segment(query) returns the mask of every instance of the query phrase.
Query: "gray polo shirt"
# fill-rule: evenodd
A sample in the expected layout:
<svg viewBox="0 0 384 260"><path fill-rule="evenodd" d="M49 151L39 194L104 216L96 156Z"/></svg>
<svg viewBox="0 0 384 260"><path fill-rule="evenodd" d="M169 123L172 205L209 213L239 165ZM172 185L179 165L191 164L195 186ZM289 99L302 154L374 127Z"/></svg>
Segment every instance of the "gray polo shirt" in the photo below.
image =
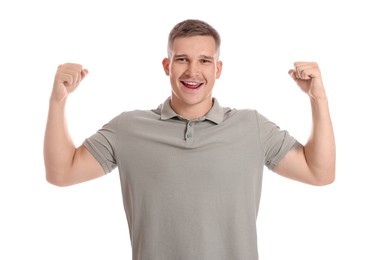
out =
<svg viewBox="0 0 384 260"><path fill-rule="evenodd" d="M264 165L272 170L283 157L297 143L295 139L256 111L245 109L240 110L221 107L216 99L211 109L205 116L194 121L189 121L177 115L170 106L169 98L156 109L124 112L113 119L95 134L84 141L85 146L100 163L107 174L117 167L120 175L123 201L130 232L133 260L258 260L256 225L262 182L262 176Z"/></svg>

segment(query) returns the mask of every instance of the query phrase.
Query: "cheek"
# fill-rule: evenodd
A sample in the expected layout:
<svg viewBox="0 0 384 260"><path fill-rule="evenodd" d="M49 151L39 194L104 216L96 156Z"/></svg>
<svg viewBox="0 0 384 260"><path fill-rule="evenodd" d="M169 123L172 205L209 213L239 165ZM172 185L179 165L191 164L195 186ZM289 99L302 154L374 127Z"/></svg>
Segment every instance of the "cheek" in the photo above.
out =
<svg viewBox="0 0 384 260"><path fill-rule="evenodd" d="M173 65L169 67L169 75L171 76L175 76L179 74L179 70L178 66L175 66Z"/></svg>
<svg viewBox="0 0 384 260"><path fill-rule="evenodd" d="M176 82L178 81L180 77L182 77L185 72L182 67L178 66L171 68L169 72L169 76L170 76L172 81Z"/></svg>
<svg viewBox="0 0 384 260"><path fill-rule="evenodd" d="M206 71L205 75L212 79L214 78L215 79L219 76L218 71L214 68L210 68L210 69Z"/></svg>
<svg viewBox="0 0 384 260"><path fill-rule="evenodd" d="M169 75L168 75L170 78L171 82L176 83L178 80L180 76L179 71L174 69L170 69L169 71Z"/></svg>

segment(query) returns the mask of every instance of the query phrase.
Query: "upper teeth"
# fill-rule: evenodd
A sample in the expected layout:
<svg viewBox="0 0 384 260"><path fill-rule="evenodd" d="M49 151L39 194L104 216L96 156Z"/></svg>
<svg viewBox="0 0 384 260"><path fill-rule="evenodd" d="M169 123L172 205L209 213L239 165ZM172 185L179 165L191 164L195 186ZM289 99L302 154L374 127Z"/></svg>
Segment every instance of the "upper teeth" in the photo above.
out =
<svg viewBox="0 0 384 260"><path fill-rule="evenodd" d="M195 86L199 85L199 83L193 82L185 82L185 84L191 85L195 85Z"/></svg>

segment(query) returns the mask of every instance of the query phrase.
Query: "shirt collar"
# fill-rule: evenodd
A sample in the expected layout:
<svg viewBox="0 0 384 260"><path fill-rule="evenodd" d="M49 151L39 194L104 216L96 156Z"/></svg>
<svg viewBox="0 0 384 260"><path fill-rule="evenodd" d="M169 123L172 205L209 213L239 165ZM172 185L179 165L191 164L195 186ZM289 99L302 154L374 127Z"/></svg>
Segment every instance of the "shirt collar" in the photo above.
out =
<svg viewBox="0 0 384 260"><path fill-rule="evenodd" d="M197 121L201 121L208 120L216 124L223 122L224 118L224 113L227 111L222 107L220 106L216 98L213 98L213 105L206 115L198 119L197 120ZM172 108L170 104L171 99L169 96L161 106L160 104L160 119L163 120L167 120L175 117L180 118L182 117L176 113Z"/></svg>

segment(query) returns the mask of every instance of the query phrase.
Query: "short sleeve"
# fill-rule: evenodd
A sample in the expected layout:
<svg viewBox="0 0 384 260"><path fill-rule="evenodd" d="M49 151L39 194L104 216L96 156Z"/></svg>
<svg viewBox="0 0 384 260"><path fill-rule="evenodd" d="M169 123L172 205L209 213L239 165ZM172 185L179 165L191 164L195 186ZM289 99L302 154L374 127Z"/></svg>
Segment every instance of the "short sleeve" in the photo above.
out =
<svg viewBox="0 0 384 260"><path fill-rule="evenodd" d="M259 127L260 131L260 137L264 152L265 156L265 160L264 162L268 169L272 170L276 167L279 162L294 146L299 144L295 138L290 135L288 131L280 129L280 127L266 118L266 117L261 114L256 112Z"/></svg>
<svg viewBox="0 0 384 260"><path fill-rule="evenodd" d="M115 169L117 165L115 153L116 149L118 128L120 116L117 116L108 123L106 124L94 134L88 138L84 140L83 144L86 148L95 158L100 164L104 170L105 173L110 173L114 169Z"/></svg>

